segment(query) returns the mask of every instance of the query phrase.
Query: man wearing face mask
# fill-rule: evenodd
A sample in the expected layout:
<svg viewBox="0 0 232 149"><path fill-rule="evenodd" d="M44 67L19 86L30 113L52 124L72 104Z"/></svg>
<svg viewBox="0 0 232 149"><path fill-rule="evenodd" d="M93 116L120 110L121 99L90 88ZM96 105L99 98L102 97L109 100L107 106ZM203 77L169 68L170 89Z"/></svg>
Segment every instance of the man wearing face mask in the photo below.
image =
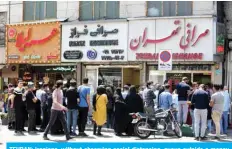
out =
<svg viewBox="0 0 232 149"><path fill-rule="evenodd" d="M144 93L144 107L147 114L153 114L154 112L154 107L155 103L154 105L154 100L156 97L153 90L154 86L153 88L153 82L149 81L147 84L146 92L145 90Z"/></svg>

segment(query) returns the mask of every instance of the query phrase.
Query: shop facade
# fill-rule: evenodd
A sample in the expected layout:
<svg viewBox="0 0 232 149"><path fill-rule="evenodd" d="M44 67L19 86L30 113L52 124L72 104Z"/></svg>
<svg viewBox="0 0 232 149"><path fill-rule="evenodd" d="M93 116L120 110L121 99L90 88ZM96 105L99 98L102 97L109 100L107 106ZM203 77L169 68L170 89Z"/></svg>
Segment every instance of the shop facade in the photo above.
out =
<svg viewBox="0 0 232 149"><path fill-rule="evenodd" d="M39 77L36 72L43 67L45 68L49 65L60 65L60 35L61 31L59 22L41 22L39 23L29 23L9 25L6 26L7 39L6 40L6 61L7 65L12 65L17 66L18 78L22 79L26 82L30 81L34 81L36 84L40 81L44 81L48 83L55 83L48 80L53 80L53 76L46 75L46 73L40 72Z"/></svg>
<svg viewBox="0 0 232 149"><path fill-rule="evenodd" d="M127 20L112 21L101 21L70 23L66 23L62 25L62 38L61 59L62 63L78 63L79 66L77 70L81 75L79 83L83 77L89 77L89 82L93 89L95 90L98 85L103 84L112 85L116 87L121 87L125 84L131 84L140 85L140 64L136 62L129 63L127 58L128 36L128 24Z"/></svg>
<svg viewBox="0 0 232 149"><path fill-rule="evenodd" d="M203 17L194 17L164 18L158 18L152 19L148 18L144 19L134 19L129 21L128 61L140 61L145 62L145 66L146 68L145 73L146 73L144 82L147 80L151 80L157 83L162 83L166 80L170 81L168 82L174 86L180 81L182 77L187 76L192 82L207 83L221 83L221 75L220 70L222 66L220 66L214 56L216 53L216 23L215 18L208 16ZM158 71L158 59L160 50L171 50L173 62L172 71Z"/></svg>

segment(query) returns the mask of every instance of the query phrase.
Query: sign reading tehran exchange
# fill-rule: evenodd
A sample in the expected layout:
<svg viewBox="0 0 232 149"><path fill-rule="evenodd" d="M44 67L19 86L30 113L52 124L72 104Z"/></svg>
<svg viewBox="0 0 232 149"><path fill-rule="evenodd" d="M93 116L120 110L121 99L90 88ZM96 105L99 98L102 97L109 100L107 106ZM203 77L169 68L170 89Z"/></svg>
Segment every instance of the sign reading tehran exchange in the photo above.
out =
<svg viewBox="0 0 232 149"><path fill-rule="evenodd" d="M117 26L115 26L115 22L105 22L103 23L95 23L87 24L69 25L67 24L62 26L62 59L61 57L62 62L71 62L84 61L82 62L96 61L100 62L105 61L127 61L127 38L128 26L126 22L117 22Z"/></svg>

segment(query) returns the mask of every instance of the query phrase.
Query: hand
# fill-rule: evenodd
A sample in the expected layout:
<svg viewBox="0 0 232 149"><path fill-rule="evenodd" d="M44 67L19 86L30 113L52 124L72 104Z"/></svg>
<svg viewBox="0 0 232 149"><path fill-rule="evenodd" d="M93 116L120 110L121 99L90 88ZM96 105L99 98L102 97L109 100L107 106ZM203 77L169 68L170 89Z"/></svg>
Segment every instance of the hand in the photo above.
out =
<svg viewBox="0 0 232 149"><path fill-rule="evenodd" d="M63 107L62 109L63 111L67 111L69 110L65 107Z"/></svg>

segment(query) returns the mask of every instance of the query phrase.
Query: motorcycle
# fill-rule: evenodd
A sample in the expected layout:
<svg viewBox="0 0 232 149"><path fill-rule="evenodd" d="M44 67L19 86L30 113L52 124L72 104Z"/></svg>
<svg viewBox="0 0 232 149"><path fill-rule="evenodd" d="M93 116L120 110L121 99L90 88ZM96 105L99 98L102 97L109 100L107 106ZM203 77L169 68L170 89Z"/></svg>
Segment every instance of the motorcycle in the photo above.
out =
<svg viewBox="0 0 232 149"><path fill-rule="evenodd" d="M148 138L151 134L156 132L161 133L167 132L170 125L172 130L178 138L181 138L182 136L182 132L178 123L173 114L175 113L173 112L177 112L175 105L173 104L170 109L166 110L160 109L155 110L155 112L154 114L136 113L132 113L128 114L131 115L133 120L132 119L132 124L134 124L134 132L139 138L144 139Z"/></svg>

